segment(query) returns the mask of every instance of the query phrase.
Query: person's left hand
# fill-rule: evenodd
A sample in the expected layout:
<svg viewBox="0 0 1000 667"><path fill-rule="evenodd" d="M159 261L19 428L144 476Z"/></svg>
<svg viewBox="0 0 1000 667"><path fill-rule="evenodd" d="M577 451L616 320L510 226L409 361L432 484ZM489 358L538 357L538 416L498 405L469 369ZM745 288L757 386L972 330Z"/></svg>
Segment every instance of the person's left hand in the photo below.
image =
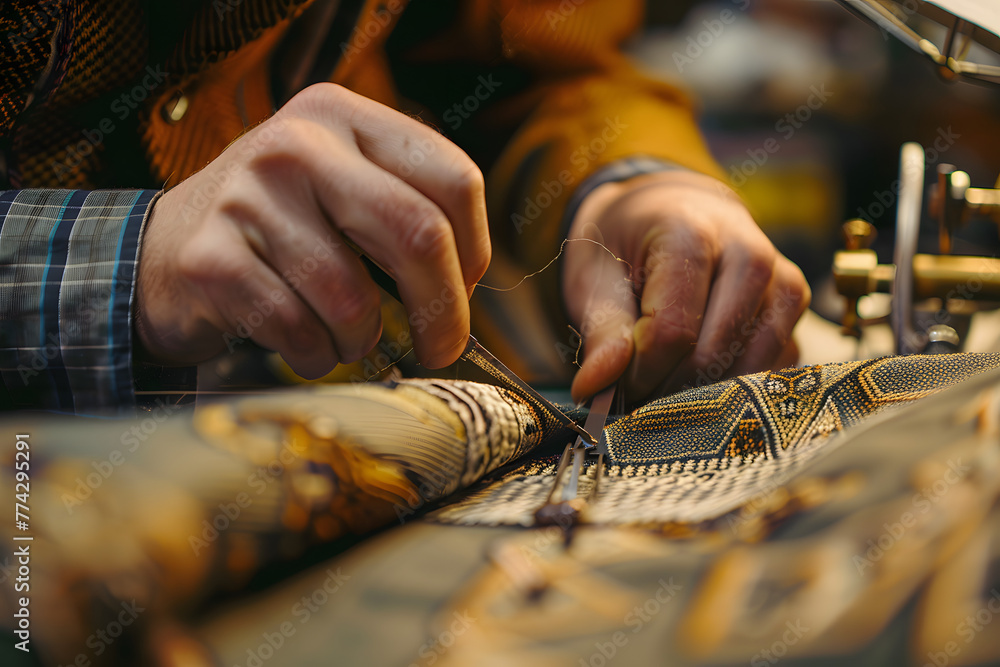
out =
<svg viewBox="0 0 1000 667"><path fill-rule="evenodd" d="M798 352L790 337L793 327L810 302L810 290L800 269L777 251L756 224L737 195L719 180L693 172L669 171L602 185L585 198L572 224L563 264L563 296L569 315L583 338L583 362L572 383L573 400L581 401L623 377L629 402L674 391L687 383L707 384L722 378L795 363Z"/></svg>

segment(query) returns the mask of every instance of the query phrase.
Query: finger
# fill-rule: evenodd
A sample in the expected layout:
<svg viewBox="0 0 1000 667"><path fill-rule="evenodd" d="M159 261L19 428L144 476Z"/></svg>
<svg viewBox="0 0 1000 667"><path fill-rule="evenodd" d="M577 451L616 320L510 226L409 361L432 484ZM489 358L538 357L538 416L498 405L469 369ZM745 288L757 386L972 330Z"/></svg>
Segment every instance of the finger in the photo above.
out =
<svg viewBox="0 0 1000 667"><path fill-rule="evenodd" d="M758 313L773 276L777 253L762 234L759 239L736 239L731 241L722 254L715 279L711 287L702 327L694 352L681 366L684 370L673 379L682 383L691 379L693 373L700 371L714 381L731 375L736 364L748 351L745 342L751 332L754 316Z"/></svg>
<svg viewBox="0 0 1000 667"><path fill-rule="evenodd" d="M800 351L799 347L794 337L794 329L793 336L788 342L779 354L778 357L772 366L775 369L781 369L794 367L799 363Z"/></svg>
<svg viewBox="0 0 1000 667"><path fill-rule="evenodd" d="M290 134L289 140L305 166L314 196L333 225L391 273L395 279L408 314L416 353L423 364L431 368L442 367L454 362L463 351L469 336L468 292L462 274L453 228L441 209L418 191L357 153L345 152L333 135L303 128ZM329 154L339 154L336 162L325 158Z"/></svg>
<svg viewBox="0 0 1000 667"><path fill-rule="evenodd" d="M485 185L481 171L466 154L432 130L403 115L396 122L405 126L395 133L391 131L392 123L387 122L361 126L357 134L358 144L363 154L373 162L410 185L440 207L451 223L456 241L464 282L471 297L472 289L485 273L491 259L491 248L485 201ZM414 138L406 136L408 132L413 132Z"/></svg>
<svg viewBox="0 0 1000 667"><path fill-rule="evenodd" d="M572 320L580 323L580 331L583 342L583 362L572 383L571 393L574 400L580 402L614 383L626 370L633 353L633 328L638 312L637 304L625 263L620 262L603 247L581 239L570 244L567 248L564 269L564 282L567 308Z"/></svg>
<svg viewBox="0 0 1000 667"><path fill-rule="evenodd" d="M311 310L268 265L258 258L235 227L220 225L209 240L215 248L231 248L232 252L220 253L212 262L204 261L186 268L185 275L200 284L215 310L212 324L223 333L222 339L229 351L235 350L240 338L249 338L264 347L278 352L296 373L308 379L320 377L334 368L339 360L325 326Z"/></svg>
<svg viewBox="0 0 1000 667"><path fill-rule="evenodd" d="M701 331L717 250L711 236L697 226L683 226L662 235L650 244L642 270L648 277L643 284L641 302L641 316L635 326L635 355L630 373L630 395L633 400L650 395L693 351Z"/></svg>
<svg viewBox="0 0 1000 667"><path fill-rule="evenodd" d="M792 342L792 332L796 323L809 304L812 295L800 269L784 257L780 257L776 263L775 274L747 340L747 351L734 366L733 374L737 375L759 371L776 366Z"/></svg>
<svg viewBox="0 0 1000 667"><path fill-rule="evenodd" d="M319 100L305 106L305 116L331 128L343 128L343 115L333 113L338 105L349 105L355 112L349 115L349 131L358 148L366 158L406 183L432 201L443 211L453 228L464 283L471 295L472 287L482 278L490 262L491 250L485 200L485 187L482 174L475 162L463 151L431 128L384 105L373 102L337 86L321 84L303 92Z"/></svg>
<svg viewBox="0 0 1000 667"><path fill-rule="evenodd" d="M379 291L358 257L345 243L338 232L332 229L313 197L279 195L276 200L262 197L228 209L229 218L241 231L258 254L318 316L329 332L338 358L343 364L359 360L376 345L381 334L381 301ZM273 175L270 179L272 193L294 193L298 187L283 187L285 178L302 178L296 170Z"/></svg>

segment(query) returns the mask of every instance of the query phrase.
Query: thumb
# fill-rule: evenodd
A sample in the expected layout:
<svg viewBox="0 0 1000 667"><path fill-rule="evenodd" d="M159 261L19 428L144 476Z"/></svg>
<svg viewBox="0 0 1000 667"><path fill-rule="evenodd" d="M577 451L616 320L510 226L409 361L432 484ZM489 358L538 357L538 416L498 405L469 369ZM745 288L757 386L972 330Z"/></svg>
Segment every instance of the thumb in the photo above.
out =
<svg viewBox="0 0 1000 667"><path fill-rule="evenodd" d="M575 401L582 401L615 382L626 370L634 352L634 325L639 314L637 301L629 278L628 265L619 261L603 245L581 244L568 267L575 269L568 273L566 284L571 287L566 292L567 306L573 320L580 323L584 360L572 383L571 393Z"/></svg>
<svg viewBox="0 0 1000 667"><path fill-rule="evenodd" d="M571 393L573 400L579 403L594 395L617 380L627 369L634 350L634 341L632 327L624 324L615 327L606 327L585 340L584 347L584 360L571 385Z"/></svg>

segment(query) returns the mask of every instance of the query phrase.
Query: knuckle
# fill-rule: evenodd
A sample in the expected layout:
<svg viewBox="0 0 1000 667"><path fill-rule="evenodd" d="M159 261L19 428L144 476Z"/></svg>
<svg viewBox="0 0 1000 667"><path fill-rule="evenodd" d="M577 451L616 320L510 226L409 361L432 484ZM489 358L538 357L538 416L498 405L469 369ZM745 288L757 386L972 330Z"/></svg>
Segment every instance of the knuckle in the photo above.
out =
<svg viewBox="0 0 1000 667"><path fill-rule="evenodd" d="M478 165L463 152L458 159L458 175L455 180L455 186L458 192L459 200L465 204L464 208L472 213L474 221L479 211L485 209L485 179ZM484 275L492 259L492 247L487 229L472 229L475 239L470 250L470 256L462 259L466 272L466 277L472 280L477 280Z"/></svg>
<svg viewBox="0 0 1000 667"><path fill-rule="evenodd" d="M432 347L440 351L446 351L454 345L456 341L461 340L468 336L469 332L469 327L468 320L457 317L439 317L432 323L433 334L430 329L427 333L427 341L431 343L428 347Z"/></svg>
<svg viewBox="0 0 1000 667"><path fill-rule="evenodd" d="M811 302L811 290L808 284L803 280L800 282L795 280L789 290L792 294L795 301L795 305L797 310L800 314L808 308Z"/></svg>
<svg viewBox="0 0 1000 667"><path fill-rule="evenodd" d="M315 128L310 122L299 118L291 118L274 127L274 131L269 133L259 132L256 138L260 145L260 150L256 151L250 156L255 164L270 164L277 162L279 166L283 167L300 163L304 156L311 154L316 143Z"/></svg>
<svg viewBox="0 0 1000 667"><path fill-rule="evenodd" d="M694 368L703 369L708 367L714 363L719 364L720 362L715 359L706 351L696 349L689 358L689 365ZM729 371L732 365L731 363L725 366L724 371Z"/></svg>
<svg viewBox="0 0 1000 667"><path fill-rule="evenodd" d="M672 261L676 261L677 253L671 250L670 244L666 242L658 242L648 247L642 266L638 270L633 272L633 279L640 284L644 284L647 278L652 274L670 265ZM568 245L567 253L571 247Z"/></svg>
<svg viewBox="0 0 1000 667"><path fill-rule="evenodd" d="M486 272L492 260L492 245L488 234L484 234L476 243L473 256L470 260L469 267L472 275L468 277L478 281Z"/></svg>
<svg viewBox="0 0 1000 667"><path fill-rule="evenodd" d="M654 344L661 346L694 347L698 339L698 332L691 327L670 317L665 315L653 317L652 333Z"/></svg>
<svg viewBox="0 0 1000 667"><path fill-rule="evenodd" d="M460 153L456 161L456 168L457 174L454 180L456 188L463 197L475 203L485 197L485 179L478 165L464 153Z"/></svg>
<svg viewBox="0 0 1000 667"><path fill-rule="evenodd" d="M282 108L283 112L295 115L306 113L313 113L349 103L352 98L350 91L338 84L326 82L321 82L309 86L292 97Z"/></svg>
<svg viewBox="0 0 1000 667"><path fill-rule="evenodd" d="M194 284L203 285L241 283L254 270L251 264L246 258L235 252L218 252L213 244L196 242L188 245L187 250L179 254L177 268L180 278Z"/></svg>
<svg viewBox="0 0 1000 667"><path fill-rule="evenodd" d="M317 343L326 335L314 317L303 308L289 305L277 311L281 328L288 336L288 344L292 350L299 351L314 349L318 347Z"/></svg>
<svg viewBox="0 0 1000 667"><path fill-rule="evenodd" d="M717 254L716 250L717 238L711 229L703 225L692 225L686 231L686 237L683 243L683 251L681 255L686 260L697 266L707 266L712 264ZM678 255L673 252L674 258Z"/></svg>
<svg viewBox="0 0 1000 667"><path fill-rule="evenodd" d="M784 290L793 308L800 314L806 310L810 305L812 296L811 289L800 268L787 260L781 262L785 273L784 280L785 283Z"/></svg>
<svg viewBox="0 0 1000 667"><path fill-rule="evenodd" d="M406 256L413 259L429 261L439 259L446 254L453 243L451 226L441 213L433 209L428 209L416 206L411 214L399 221L404 230L401 239L402 249Z"/></svg>
<svg viewBox="0 0 1000 667"><path fill-rule="evenodd" d="M744 277L747 284L755 289L760 289L767 286L771 281L775 272L776 251L772 247L764 246L751 250L744 269Z"/></svg>
<svg viewBox="0 0 1000 667"><path fill-rule="evenodd" d="M380 301L376 290L353 286L348 288L335 291L332 295L329 305L331 318L343 329L352 333L359 331L367 332L371 323L379 318L380 310Z"/></svg>

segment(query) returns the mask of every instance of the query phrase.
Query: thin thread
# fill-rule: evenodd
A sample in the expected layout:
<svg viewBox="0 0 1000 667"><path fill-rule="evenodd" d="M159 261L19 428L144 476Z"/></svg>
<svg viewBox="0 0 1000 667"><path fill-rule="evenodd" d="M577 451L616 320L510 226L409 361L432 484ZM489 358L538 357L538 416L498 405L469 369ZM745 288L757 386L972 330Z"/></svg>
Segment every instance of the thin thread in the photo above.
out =
<svg viewBox="0 0 1000 667"><path fill-rule="evenodd" d="M579 361L580 354L582 350L583 344L583 336L581 332L571 325L566 326L576 335L579 342L575 352L573 364L579 368L583 367Z"/></svg>
<svg viewBox="0 0 1000 667"><path fill-rule="evenodd" d="M556 255L541 268L524 276L513 286L505 288L493 286L478 282L474 286L498 292L508 292L516 289L529 279L541 274L554 264L563 255L567 243L578 241L590 243L599 247L607 252L616 261L625 264L628 268L627 276L632 274L633 268L630 262L619 257L609 248L604 244L596 240L587 238L563 239ZM264 393L268 390L256 391L236 391L232 392L224 391L217 392L190 390L191 391L176 392L136 391L136 395L153 394L176 393L184 395L191 394L197 395L214 393L225 394ZM414 351L411 347L397 359L387 365L364 378L363 382L368 383L386 371L395 367ZM581 367L579 359L583 344L583 335L571 325L567 325L569 329L575 333L580 341L575 351L573 364L579 368ZM244 132L230 142L230 147L257 125L244 129ZM167 177L167 182L174 176L174 172Z"/></svg>
<svg viewBox="0 0 1000 667"><path fill-rule="evenodd" d="M524 276L513 286L506 288L492 286L481 283L475 283L477 287L499 292L508 292L520 287L525 281L542 273L555 263L563 254L567 243L578 241L588 242L601 248L611 255L615 261L624 263L628 268L628 275L631 275L633 268L630 262L619 257L609 248L604 244L596 240L587 238L579 238L575 239L564 239L561 243L557 254L541 268ZM364 381L366 384L386 371L394 367L414 351L412 347L397 359L366 377ZM582 334L569 324L570 329L577 335L579 342L574 355L574 365L580 368L581 364L579 360L583 344Z"/></svg>
<svg viewBox="0 0 1000 667"><path fill-rule="evenodd" d="M480 287L491 290L501 292L511 291L519 287L527 280L540 274L546 270L560 258L564 252L566 244L571 242L580 241L587 242L598 246L609 253L616 261L624 263L629 269L628 274L631 275L633 268L629 262L619 257L604 244L593 239L585 238L579 238L575 239L564 239L560 245L558 253L547 263L539 269L526 275L513 286L506 288L492 286L481 283L476 283L476 287Z"/></svg>
<svg viewBox="0 0 1000 667"><path fill-rule="evenodd" d="M363 380L365 383L370 382L374 378L380 375L384 372L394 367L414 351L412 347L411 347L397 359L391 362L386 366L374 372Z"/></svg>

